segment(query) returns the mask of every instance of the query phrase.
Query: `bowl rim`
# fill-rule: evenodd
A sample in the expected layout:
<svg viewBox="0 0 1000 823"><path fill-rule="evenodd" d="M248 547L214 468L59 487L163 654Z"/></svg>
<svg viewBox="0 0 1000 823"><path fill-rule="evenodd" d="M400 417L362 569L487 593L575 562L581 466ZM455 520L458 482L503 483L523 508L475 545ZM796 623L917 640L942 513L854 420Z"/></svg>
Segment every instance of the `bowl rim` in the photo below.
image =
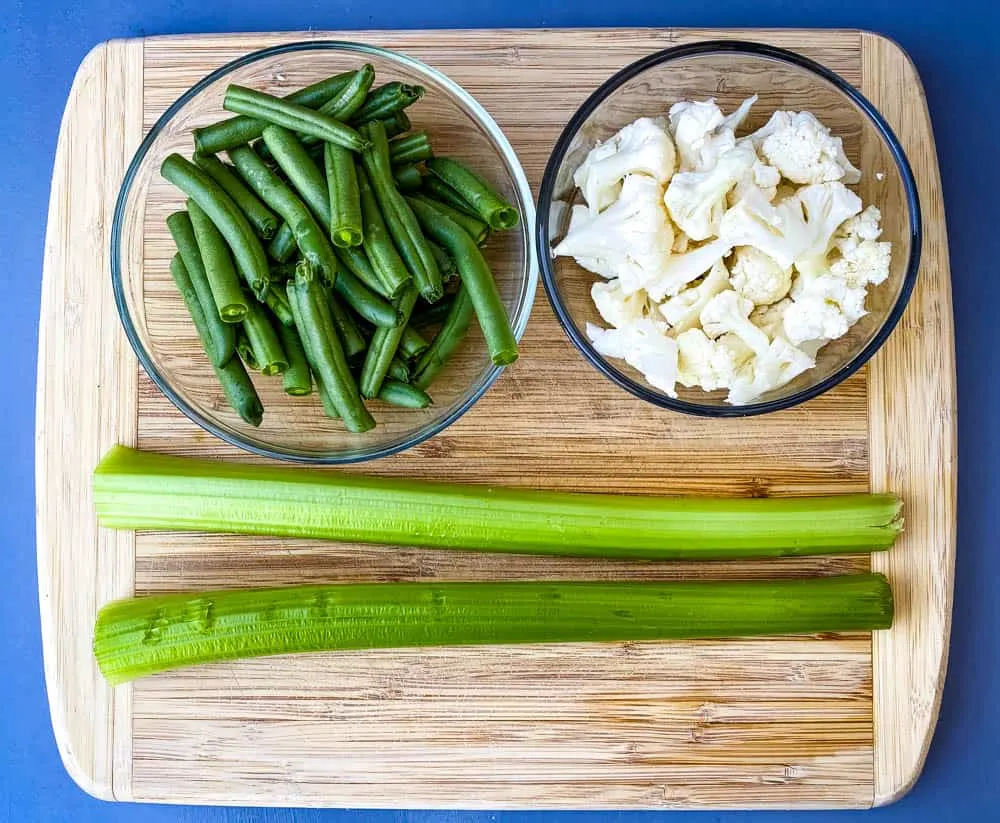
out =
<svg viewBox="0 0 1000 823"><path fill-rule="evenodd" d="M550 304L564 331L578 349L595 368L619 386L637 397L660 407L696 416L725 418L753 416L790 408L823 394L859 370L888 339L909 303L919 270L922 244L922 219L916 181L903 148L886 120L863 94L839 75L816 61L789 50L753 41L715 39L672 47L655 52L624 67L599 86L583 103L562 131L546 166L538 196L535 241L543 285ZM737 53L776 60L810 71L830 83L849 98L867 117L886 143L901 176L909 211L910 253L899 294L885 321L865 347L850 360L822 381L784 398L739 406L709 405L668 397L633 379L602 357L576 326L560 295L555 279L550 239L550 214L557 175L571 143L584 123L601 103L621 86L650 68L678 59L718 53Z"/></svg>
<svg viewBox="0 0 1000 823"><path fill-rule="evenodd" d="M470 111L504 157L511 172L522 210L525 265L524 300L521 310L512 320L514 337L519 343L526 328L537 293L539 269L535 246L531 241L530 228L535 223L535 202L520 160L500 126L484 107L464 88L439 70L407 54L360 42L324 39L291 42L252 51L222 65L191 86L166 109L143 138L128 166L118 193L112 224L110 256L112 288L118 313L127 338L140 364L161 392L191 421L228 444L262 457L315 465L343 465L362 462L400 453L437 435L468 411L496 381L503 368L492 364L478 385L450 412L409 436L372 449L353 449L321 454L284 451L259 445L239 434L226 430L202 414L175 391L153 362L141 341L129 310L122 276L121 237L129 195L135 178L148 152L164 128L189 101L204 89L238 69L264 59L299 51L322 50L361 53L388 59L434 79Z"/></svg>

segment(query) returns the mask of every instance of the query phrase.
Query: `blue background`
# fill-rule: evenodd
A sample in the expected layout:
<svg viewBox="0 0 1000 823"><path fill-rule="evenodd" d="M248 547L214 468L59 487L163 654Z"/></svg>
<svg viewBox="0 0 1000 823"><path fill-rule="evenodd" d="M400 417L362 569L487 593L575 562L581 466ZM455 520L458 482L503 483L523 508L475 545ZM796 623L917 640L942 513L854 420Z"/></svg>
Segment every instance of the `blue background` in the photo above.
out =
<svg viewBox="0 0 1000 823"><path fill-rule="evenodd" d="M89 0L1 0L0 5L0 157L4 158L0 204L0 247L4 269L0 316L4 350L0 396L0 683L0 821L250 822L328 821L450 823L459 820L507 823L647 822L654 814L488 814L215 809L105 804L87 796L73 784L60 765L49 722L42 673L34 551L33 410L41 266L50 176L61 115L76 67L92 46L108 38L177 33L299 29L535 26L779 26L871 28L896 38L910 52L923 78L936 134L948 217L957 333L960 422L959 546L950 668L936 737L921 781L901 803L868 814L878 821L996 821L1000 796L1000 661L996 655L1000 608L995 586L1000 568L995 490L1000 458L996 410L1000 395L994 367L1000 344L997 281L1000 276L1000 100L1000 51L985 3L888 0L700 0L532 0L522 3L487 0L435 0L429 2L306 0ZM857 821L862 813L665 813L673 821Z"/></svg>

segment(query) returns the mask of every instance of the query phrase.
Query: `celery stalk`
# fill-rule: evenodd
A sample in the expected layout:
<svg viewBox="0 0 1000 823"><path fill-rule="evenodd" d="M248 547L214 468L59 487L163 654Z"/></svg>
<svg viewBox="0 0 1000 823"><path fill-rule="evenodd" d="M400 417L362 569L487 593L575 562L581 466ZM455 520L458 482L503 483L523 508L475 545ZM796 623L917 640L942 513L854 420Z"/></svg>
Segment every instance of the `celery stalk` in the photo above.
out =
<svg viewBox="0 0 1000 823"><path fill-rule="evenodd" d="M889 548L902 528L900 500L892 495L847 495L811 498L753 499L668 498L647 496L567 493L370 477L302 468L231 463L161 455L115 446L95 470L93 489L99 523L112 528L225 532L518 553L658 559L712 559L861 552Z"/></svg>
<svg viewBox="0 0 1000 823"><path fill-rule="evenodd" d="M880 574L860 574L778 581L403 583L330 585L158 595L114 602L100 609L95 628L94 653L104 676L112 685L168 669L200 663L286 653L354 649L518 643L648 640L873 630L891 626L894 606L888 581Z"/></svg>

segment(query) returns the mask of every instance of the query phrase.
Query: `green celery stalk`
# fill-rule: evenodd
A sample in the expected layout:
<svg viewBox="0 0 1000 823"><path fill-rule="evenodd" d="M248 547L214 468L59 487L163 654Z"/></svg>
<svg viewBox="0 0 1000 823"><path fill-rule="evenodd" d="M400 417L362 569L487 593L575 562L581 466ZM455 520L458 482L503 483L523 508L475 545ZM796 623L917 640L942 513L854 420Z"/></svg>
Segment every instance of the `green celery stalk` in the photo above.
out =
<svg viewBox="0 0 1000 823"><path fill-rule="evenodd" d="M92 490L99 522L108 528L228 532L504 552L651 559L713 559L862 552L889 548L902 528L901 502L896 496L859 494L810 498L716 499L573 493L452 484L318 471L304 468L243 464L169 456L113 446L95 470Z"/></svg>
<svg viewBox="0 0 1000 823"><path fill-rule="evenodd" d="M393 583L329 585L157 595L114 602L99 610L93 648L100 670L110 683L116 684L172 668L215 661L286 653L353 649L519 643L649 640L872 630L891 626L894 605L888 581L879 573L777 581Z"/></svg>

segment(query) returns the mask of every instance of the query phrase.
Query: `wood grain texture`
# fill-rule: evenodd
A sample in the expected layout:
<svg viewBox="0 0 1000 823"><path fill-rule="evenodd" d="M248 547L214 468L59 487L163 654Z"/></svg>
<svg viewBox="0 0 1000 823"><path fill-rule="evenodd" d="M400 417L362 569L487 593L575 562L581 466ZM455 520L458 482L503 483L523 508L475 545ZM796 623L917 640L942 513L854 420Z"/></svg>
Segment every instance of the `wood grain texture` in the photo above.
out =
<svg viewBox="0 0 1000 823"><path fill-rule="evenodd" d="M869 635L698 643L595 644L323 654L231 663L156 676L113 694L98 682L89 654L90 626L97 604L124 594L199 588L365 580L643 578L825 574L867 568L867 559L812 558L763 563L638 565L210 535L101 533L101 561L77 539L94 533L87 480L99 453L115 439L170 453L257 460L202 432L176 411L137 367L107 299L107 241L72 272L63 249L111 214L78 194L57 161L46 263L39 387L39 502L39 562L52 714L62 750L83 748L93 755L66 759L76 780L102 796L164 802L430 807L864 807L889 798L915 778L937 707L938 670L914 662L898 682L891 673L904 653L929 662L946 646L951 584L948 536L954 509L935 510L933 521L912 530L890 573L904 584L904 640L895 629L876 638L875 673ZM908 461L929 419L888 413L875 391L894 391L928 368L953 409L950 303L937 305L936 322L924 324L924 313L948 282L943 223L933 149L918 83L893 92L910 65L894 46L855 31L540 30L536 31L300 33L174 37L108 44L87 61L119 66L133 97L127 102L74 87L59 147L87 143L86 131L124 117L124 159L168 105L206 73L252 49L303 39L357 39L405 51L446 72L478 98L506 131L534 187L562 125L591 90L617 69L659 47L722 35L773 42L816 58L874 96L880 87L922 182L926 222L938 221L934 279L922 272L924 290L902 322L924 331L895 335L881 363L800 409L748 420L709 421L661 412L613 388L577 355L539 295L516 368L508 370L475 408L445 432L404 454L347 471L582 490L779 495L866 490L870 484L902 491L913 507L928 494L926 471ZM81 337L66 331L61 286L72 279L90 289L74 311L89 318ZM888 712L903 693L921 701L897 738L890 723L873 727L873 687L877 711ZM103 410L71 432L55 405L69 395ZM90 188L115 193L124 167L122 157L101 167ZM133 258L155 266L168 249L155 235ZM72 575L80 591L68 605L44 596ZM81 351L100 351L114 378L78 361ZM946 424L934 442L951 458ZM100 443L91 449L65 449L66 442ZM937 344L945 353L933 362L925 348ZM96 388L121 379L116 395ZM922 618L927 600L935 607L935 619Z"/></svg>

